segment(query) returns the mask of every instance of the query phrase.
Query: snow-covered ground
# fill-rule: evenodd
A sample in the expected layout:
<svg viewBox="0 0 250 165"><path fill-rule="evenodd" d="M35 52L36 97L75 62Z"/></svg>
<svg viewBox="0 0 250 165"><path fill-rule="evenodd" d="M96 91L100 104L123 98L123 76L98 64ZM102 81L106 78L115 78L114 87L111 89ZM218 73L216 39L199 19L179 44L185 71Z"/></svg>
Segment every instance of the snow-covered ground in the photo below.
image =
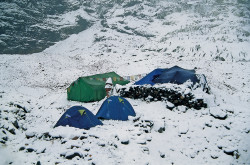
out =
<svg viewBox="0 0 250 165"><path fill-rule="evenodd" d="M107 14L106 23L108 27L104 27L98 19L92 27L76 35L72 35L68 39L61 41L40 53L25 55L0 55L0 164L114 164L198 164L250 164L250 110L250 63L249 18L240 17L237 8L231 5L221 9L215 14L202 16L194 12L175 12L165 15L163 19L157 19L153 16L159 11L161 5L154 7L141 4L140 8L136 5L125 10L119 6L115 6ZM82 105L96 114L102 102L82 103L67 100L66 89L77 77L113 71L122 76L134 75L148 73L156 68L168 68L176 65L188 69L196 68L197 73L206 75L211 91L208 101L208 107L199 110L177 107L172 111L166 108L166 102L146 102L139 100L128 99L136 111L136 117L132 117L127 121L103 121L104 125L85 130L68 127L53 127L62 114L70 107L76 105ZM127 11L139 11L145 15L144 19L130 16L119 17ZM208 14L217 8L210 7L205 10ZM161 4L166 7L172 3ZM79 11L75 12L87 14ZM76 13L71 13L73 17Z"/></svg>

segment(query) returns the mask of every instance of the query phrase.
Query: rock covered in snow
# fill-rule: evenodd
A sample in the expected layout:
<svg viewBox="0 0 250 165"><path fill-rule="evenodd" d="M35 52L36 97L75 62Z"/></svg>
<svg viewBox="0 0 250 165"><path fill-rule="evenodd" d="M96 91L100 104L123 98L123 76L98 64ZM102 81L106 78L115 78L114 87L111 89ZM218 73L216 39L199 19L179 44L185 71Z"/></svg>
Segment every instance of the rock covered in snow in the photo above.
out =
<svg viewBox="0 0 250 165"><path fill-rule="evenodd" d="M217 119L224 120L227 118L227 113L219 107L211 107L209 110L211 116L212 116Z"/></svg>
<svg viewBox="0 0 250 165"><path fill-rule="evenodd" d="M178 131L179 135L182 134L186 134L189 130L189 123L185 122L181 122L178 127Z"/></svg>
<svg viewBox="0 0 250 165"><path fill-rule="evenodd" d="M37 132L31 131L26 131L25 134L27 139L34 137L35 137L36 133Z"/></svg>
<svg viewBox="0 0 250 165"><path fill-rule="evenodd" d="M159 121L155 121L154 124L153 128L156 132L163 133L165 130L166 124L165 126L165 121L163 120L157 120Z"/></svg>
<svg viewBox="0 0 250 165"><path fill-rule="evenodd" d="M184 113L189 109L185 106L181 105L182 106L178 106L177 109L176 107L177 111Z"/></svg>
<svg viewBox="0 0 250 165"><path fill-rule="evenodd" d="M140 86L136 85L128 85L122 88L121 88L119 93L122 97L126 97L136 99L140 99L148 102L157 101L166 101L167 105L165 106L169 109L172 110L174 106L177 106L184 105L190 108L198 109L198 110L202 108L203 107L207 107L207 103L204 102L203 98L198 97L197 91L196 90L196 94L187 86L167 83L167 84L156 85L154 86L144 85ZM202 96L204 95L198 94Z"/></svg>
<svg viewBox="0 0 250 165"><path fill-rule="evenodd" d="M166 101L166 108L169 108L167 109L173 110L173 109L175 106L173 103Z"/></svg>
<svg viewBox="0 0 250 165"><path fill-rule="evenodd" d="M67 159L71 159L69 160L73 159L73 158L78 156L80 158L84 157L83 156L83 154L79 151L70 151L68 152L64 153L66 154L61 154L61 156L63 156Z"/></svg>

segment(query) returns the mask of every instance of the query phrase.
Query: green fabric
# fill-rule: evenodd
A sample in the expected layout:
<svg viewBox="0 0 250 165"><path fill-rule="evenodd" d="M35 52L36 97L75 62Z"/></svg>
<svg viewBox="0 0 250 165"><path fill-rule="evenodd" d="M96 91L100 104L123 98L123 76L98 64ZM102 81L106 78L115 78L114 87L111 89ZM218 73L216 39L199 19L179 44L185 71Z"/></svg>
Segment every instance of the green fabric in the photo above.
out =
<svg viewBox="0 0 250 165"><path fill-rule="evenodd" d="M105 83L107 78L111 77L114 85L118 84L123 85L124 85L130 82L126 80L125 80L120 76L114 72L108 72L110 73L99 74L85 77L81 77L79 78L70 85L67 89L67 96L68 100L85 102L89 102L102 100L106 95L105 88Z"/></svg>

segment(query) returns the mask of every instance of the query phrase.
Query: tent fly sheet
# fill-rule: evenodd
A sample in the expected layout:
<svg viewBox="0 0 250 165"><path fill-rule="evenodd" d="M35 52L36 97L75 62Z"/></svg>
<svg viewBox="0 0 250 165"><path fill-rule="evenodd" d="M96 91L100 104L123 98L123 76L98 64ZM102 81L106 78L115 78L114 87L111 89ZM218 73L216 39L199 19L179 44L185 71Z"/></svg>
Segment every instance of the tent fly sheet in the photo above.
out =
<svg viewBox="0 0 250 165"><path fill-rule="evenodd" d="M67 89L67 96L68 100L85 102L89 102L102 100L106 95L105 90L105 83L108 78L111 77L114 85L118 84L123 85L124 85L130 82L126 80L114 72L111 72L102 74L91 75L93 76L80 77L70 85Z"/></svg>

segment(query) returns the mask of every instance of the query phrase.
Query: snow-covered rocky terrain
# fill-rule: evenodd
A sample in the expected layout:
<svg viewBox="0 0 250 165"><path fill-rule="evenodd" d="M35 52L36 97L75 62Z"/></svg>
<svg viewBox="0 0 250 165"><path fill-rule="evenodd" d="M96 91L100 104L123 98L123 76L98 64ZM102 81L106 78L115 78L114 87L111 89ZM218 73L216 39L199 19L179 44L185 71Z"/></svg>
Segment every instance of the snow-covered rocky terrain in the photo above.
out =
<svg viewBox="0 0 250 165"><path fill-rule="evenodd" d="M198 0L187 1L161 0L89 1L71 0L67 2L77 7L45 21L61 27L68 25L80 17L91 22L91 26L77 34L70 35L67 39L59 41L41 52L32 54L0 54L0 164L64 164L94 164L98 165L123 164L174 164L178 165L187 164L221 164L225 165L234 164L250 164L250 63L250 11L249 0ZM67 109L75 105L82 105L96 114L103 101L87 103L68 101L66 88L79 77L89 75L114 71L122 76L129 76L148 73L157 68L169 68L176 65L188 69L196 69L197 74L205 74L211 90L211 94L195 91L198 95L206 100L208 107L200 110L188 109L183 106L176 107L172 110L168 109L164 101L147 102L140 100L128 99L136 113L136 117L130 117L128 121L120 121L104 120L103 125L86 130L69 127L59 127L53 128L56 122ZM7 46L4 41L0 40L1 46Z"/></svg>

